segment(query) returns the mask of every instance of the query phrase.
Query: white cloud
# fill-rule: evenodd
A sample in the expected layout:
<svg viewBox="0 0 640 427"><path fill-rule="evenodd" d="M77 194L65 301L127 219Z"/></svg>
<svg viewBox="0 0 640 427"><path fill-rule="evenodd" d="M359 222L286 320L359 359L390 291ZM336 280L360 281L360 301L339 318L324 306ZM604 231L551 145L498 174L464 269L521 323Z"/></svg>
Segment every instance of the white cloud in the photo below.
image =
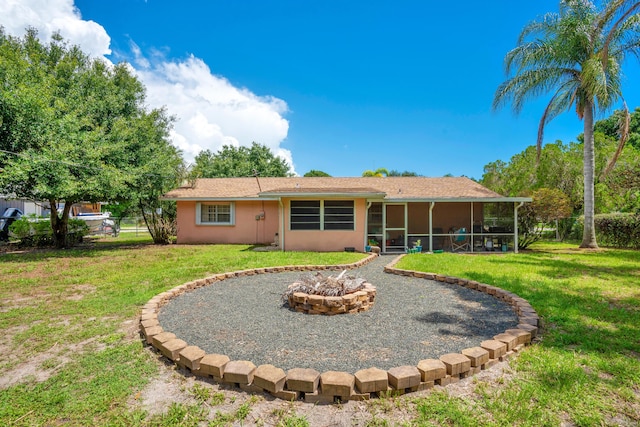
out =
<svg viewBox="0 0 640 427"><path fill-rule="evenodd" d="M244 88L235 87L224 77L214 75L206 63L202 60L193 56L180 60L169 61L157 50L151 51L151 59L146 57L135 42L131 41L130 46L134 72L140 77L147 89L147 101L150 107L157 108L165 106L169 114L175 116L177 120L171 133L172 142L182 150L187 161L191 161L203 149L217 151L224 145L249 145L254 141L267 146L277 155L285 159L293 169L292 153L280 146L288 133L289 122L283 117L288 110L287 104L283 100L270 96L259 96ZM9 34L23 35L27 26L37 28L41 37L47 40L56 29L72 43L80 45L85 52L97 57L110 54L110 37L102 26L92 21L84 21L72 0L0 0L0 23Z"/></svg>
<svg viewBox="0 0 640 427"><path fill-rule="evenodd" d="M59 31L64 38L81 47L83 51L93 56L110 55L110 37L102 26L93 21L82 20L79 11L75 6L73 0L0 0L0 23L5 29L7 33L19 36L24 35L27 27L35 27L39 32L39 37L43 40L48 40L54 32Z"/></svg>
<svg viewBox="0 0 640 427"><path fill-rule="evenodd" d="M153 106L167 105L171 114L176 115L179 119L174 128L174 136L180 135L178 146L184 151L185 158L191 159L203 148L216 151L224 145L250 145L253 141L266 145L275 153L292 164L291 152L279 146L287 136L289 124L283 115L288 110L285 101L272 97L260 97L246 89L234 87L227 79L213 74L209 68L201 59L192 56L181 61L160 61L148 69L139 69L137 73L148 89L148 103Z"/></svg>

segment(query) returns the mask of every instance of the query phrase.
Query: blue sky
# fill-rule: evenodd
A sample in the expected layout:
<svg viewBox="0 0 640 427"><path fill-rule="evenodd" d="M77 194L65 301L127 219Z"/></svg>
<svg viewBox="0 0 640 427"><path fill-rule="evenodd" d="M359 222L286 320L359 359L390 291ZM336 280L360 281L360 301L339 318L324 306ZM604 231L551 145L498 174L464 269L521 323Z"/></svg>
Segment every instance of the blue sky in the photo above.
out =
<svg viewBox="0 0 640 427"><path fill-rule="evenodd" d="M335 176L359 176L364 170L380 168L413 171L425 176L460 175L481 178L484 164L500 159L505 161L535 142L538 123L546 98L530 103L517 118L508 108L495 113L490 108L496 86L505 79L502 61L506 52L513 47L524 24L558 7L557 0L517 2L502 0L488 2L468 1L271 1L67 0L51 0L44 5L38 0L0 0L0 23L15 33L28 24L40 29L44 38L58 26L63 35L92 53L114 62L129 61L148 88L148 104L153 107L164 105L178 118L172 138L190 160L202 147L216 151L222 144L249 145L253 140L265 144L292 163L298 175L317 168ZM546 142L575 140L583 126L571 111L551 122L544 137ZM640 91L637 82L638 66L627 67L624 94L630 109L640 105Z"/></svg>

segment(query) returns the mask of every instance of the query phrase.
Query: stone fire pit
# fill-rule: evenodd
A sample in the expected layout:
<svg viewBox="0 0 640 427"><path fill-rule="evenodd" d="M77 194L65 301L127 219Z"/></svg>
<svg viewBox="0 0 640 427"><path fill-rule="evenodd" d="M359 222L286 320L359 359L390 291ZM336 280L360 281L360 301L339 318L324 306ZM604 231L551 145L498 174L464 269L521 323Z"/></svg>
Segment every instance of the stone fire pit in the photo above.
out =
<svg viewBox="0 0 640 427"><path fill-rule="evenodd" d="M364 279L346 275L346 270L336 277L331 276L325 277L320 273L304 276L299 281L292 283L282 297L292 310L309 314L318 314L331 315L349 313L356 313L367 310L374 305L376 292L376 288Z"/></svg>

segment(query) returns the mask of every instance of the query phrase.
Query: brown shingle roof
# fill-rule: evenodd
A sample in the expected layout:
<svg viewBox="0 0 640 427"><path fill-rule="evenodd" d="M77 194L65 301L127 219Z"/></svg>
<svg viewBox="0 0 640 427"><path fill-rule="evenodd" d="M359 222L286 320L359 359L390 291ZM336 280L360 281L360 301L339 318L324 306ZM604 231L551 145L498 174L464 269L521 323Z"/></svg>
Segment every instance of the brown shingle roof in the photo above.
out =
<svg viewBox="0 0 640 427"><path fill-rule="evenodd" d="M467 178L461 177L442 177L438 178L420 177L349 177L345 178L331 177L298 177L276 178L259 178L259 184L255 177L247 178L218 178L198 179L193 187L180 187L165 194L165 198L175 200L238 199L292 195L317 194L347 195L356 193L385 195L385 200L400 200L423 199L421 200L502 198L504 197Z"/></svg>

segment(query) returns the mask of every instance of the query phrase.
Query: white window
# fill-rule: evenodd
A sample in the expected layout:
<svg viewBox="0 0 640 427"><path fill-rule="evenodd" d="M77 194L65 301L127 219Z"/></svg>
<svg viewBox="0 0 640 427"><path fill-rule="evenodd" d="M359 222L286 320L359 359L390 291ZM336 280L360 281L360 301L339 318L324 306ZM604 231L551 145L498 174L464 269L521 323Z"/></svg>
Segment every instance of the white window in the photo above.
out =
<svg viewBox="0 0 640 427"><path fill-rule="evenodd" d="M197 203L196 208L196 224L201 225L234 225L234 204L230 202L228 203Z"/></svg>

